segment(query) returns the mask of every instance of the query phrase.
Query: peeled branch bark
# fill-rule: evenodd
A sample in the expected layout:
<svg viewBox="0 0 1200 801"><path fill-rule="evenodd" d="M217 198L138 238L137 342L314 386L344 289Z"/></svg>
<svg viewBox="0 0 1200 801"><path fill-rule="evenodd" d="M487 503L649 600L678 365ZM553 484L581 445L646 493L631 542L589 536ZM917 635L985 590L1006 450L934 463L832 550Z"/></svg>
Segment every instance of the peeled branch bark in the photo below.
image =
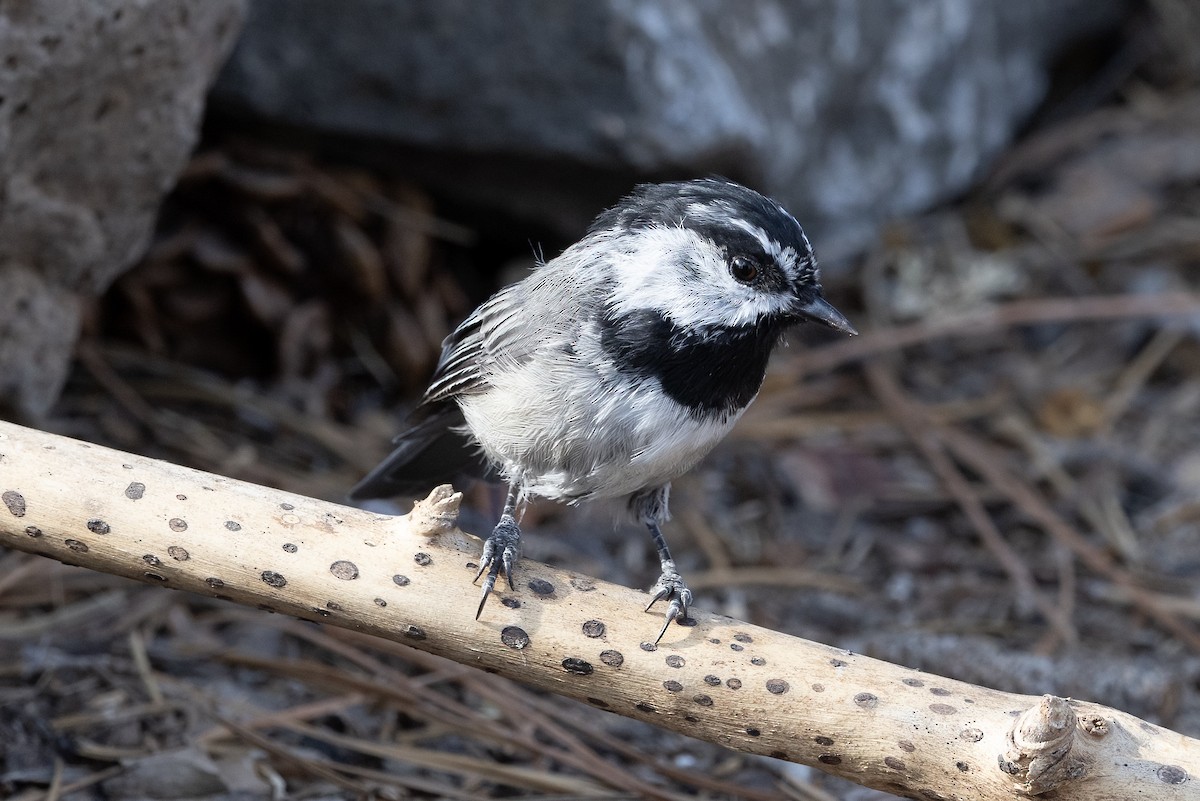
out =
<svg viewBox="0 0 1200 801"><path fill-rule="evenodd" d="M1129 799L1200 799L1200 742L1095 703L1004 693L905 668L695 610L695 626L672 626L658 647L650 643L659 628L659 612L644 613L646 594L524 559L515 571L516 592L501 587L476 622L478 590L472 583L480 542L454 527L460 495L441 486L407 516L392 517L290 494L0 422L0 544L97 570L367 632L733 749L803 763L877 789L921 799L1001 799L1046 794L1046 798Z"/></svg>

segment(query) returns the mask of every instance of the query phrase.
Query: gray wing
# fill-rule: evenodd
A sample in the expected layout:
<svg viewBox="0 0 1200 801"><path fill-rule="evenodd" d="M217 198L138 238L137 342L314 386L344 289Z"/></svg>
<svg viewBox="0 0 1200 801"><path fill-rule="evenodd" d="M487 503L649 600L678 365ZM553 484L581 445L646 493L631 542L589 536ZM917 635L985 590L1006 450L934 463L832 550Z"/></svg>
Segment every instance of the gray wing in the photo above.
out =
<svg viewBox="0 0 1200 801"><path fill-rule="evenodd" d="M522 282L503 288L479 307L454 330L443 342L440 358L430 385L423 398L422 405L434 405L460 395L480 392L489 386L486 367L500 352L509 357L521 362L532 349L528 337L523 341L518 328L518 315L521 309Z"/></svg>
<svg viewBox="0 0 1200 801"><path fill-rule="evenodd" d="M595 283L595 275L574 275L562 270L556 260L540 268L527 279L502 289L477 309L445 340L437 368L421 406L438 404L456 397L486 390L498 368L517 366L525 362L540 348L566 341L573 341L583 323L590 315L583 284Z"/></svg>
<svg viewBox="0 0 1200 801"><path fill-rule="evenodd" d="M478 308L445 339L437 368L422 402L408 417L412 426L393 441L393 452L350 491L353 498L375 498L422 491L438 483L455 482L466 476L491 480L499 478L466 428L466 422L456 400L461 396L481 392L492 386L492 376L504 372L495 368L523 364L541 347L573 342L588 313L587 293L581 285L569 286L567 280L589 280L589 275L578 276L557 268L553 261L522 282L505 287Z"/></svg>

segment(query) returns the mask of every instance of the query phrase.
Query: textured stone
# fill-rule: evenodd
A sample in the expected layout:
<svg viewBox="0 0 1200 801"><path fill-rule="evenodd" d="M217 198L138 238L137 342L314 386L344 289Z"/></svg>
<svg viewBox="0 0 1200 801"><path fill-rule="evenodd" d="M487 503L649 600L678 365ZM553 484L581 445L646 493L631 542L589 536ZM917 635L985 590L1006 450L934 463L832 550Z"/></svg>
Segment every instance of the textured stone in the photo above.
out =
<svg viewBox="0 0 1200 801"><path fill-rule="evenodd" d="M213 94L224 107L288 125L353 138L357 145L391 143L373 152L445 191L543 219L574 235L597 208L638 178L722 172L765 190L787 203L815 233L846 233L959 192L1004 145L1045 93L1050 56L1066 43L1118 22L1124 0L995 0L991 2L884 0L696 0L689 2L518 0L485 4L468 0L253 0L245 33Z"/></svg>
<svg viewBox="0 0 1200 801"><path fill-rule="evenodd" d="M52 404L62 383L79 323L79 296L99 293L147 247L161 198L174 183L196 141L206 90L232 45L244 14L244 0L91 0L85 3L64 3L59 0L18 0L0 4L0 249L0 395L9 408L36 415Z"/></svg>

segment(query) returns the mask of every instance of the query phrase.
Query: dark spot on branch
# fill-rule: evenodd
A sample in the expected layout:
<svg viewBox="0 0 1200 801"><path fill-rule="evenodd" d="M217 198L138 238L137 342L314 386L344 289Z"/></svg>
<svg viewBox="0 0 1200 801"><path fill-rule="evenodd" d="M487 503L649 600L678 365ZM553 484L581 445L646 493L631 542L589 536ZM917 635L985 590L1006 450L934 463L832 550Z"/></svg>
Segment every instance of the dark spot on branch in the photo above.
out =
<svg viewBox="0 0 1200 801"><path fill-rule="evenodd" d="M393 582L398 586L402 587L410 585L410 579L403 575L397 574L392 577Z"/></svg>
<svg viewBox="0 0 1200 801"><path fill-rule="evenodd" d="M1172 765L1162 765L1156 772L1157 777L1163 782L1168 784L1175 785L1181 784L1189 779L1187 771L1180 767Z"/></svg>
<svg viewBox="0 0 1200 801"><path fill-rule="evenodd" d="M683 689L683 685L679 682L675 680L668 680L663 682L663 687L668 691L673 693L675 692L679 692Z"/></svg>
<svg viewBox="0 0 1200 801"><path fill-rule="evenodd" d="M678 669L684 667L685 661L681 655L673 654L666 657L665 662L667 666Z"/></svg>
<svg viewBox="0 0 1200 801"><path fill-rule="evenodd" d="M530 591L539 596L544 597L552 596L555 592L555 588L552 583L544 579L538 578L534 578L529 581L527 585Z"/></svg>
<svg viewBox="0 0 1200 801"><path fill-rule="evenodd" d="M529 646L531 641L529 636L526 631L519 627L515 626L506 626L500 633L501 640L504 645L515 650L520 650Z"/></svg>
<svg viewBox="0 0 1200 801"><path fill-rule="evenodd" d="M417 552L414 556L415 563L420 566L427 566L432 563L432 559L429 554L422 552Z"/></svg>
<svg viewBox="0 0 1200 801"><path fill-rule="evenodd" d="M359 575L359 571L357 567L354 563L347 560L339 560L332 563L329 569L332 575L341 580L353 580L357 579Z"/></svg>
<svg viewBox="0 0 1200 801"><path fill-rule="evenodd" d="M582 625L582 631L584 635L589 638L599 638L604 636L606 629L605 624L601 621L595 619L586 621Z"/></svg>
<svg viewBox="0 0 1200 801"><path fill-rule="evenodd" d="M864 709L870 709L876 707L878 704L878 697L871 693L867 692L862 692L854 695L854 703Z"/></svg>
<svg viewBox="0 0 1200 801"><path fill-rule="evenodd" d="M111 527L103 519L94 518L87 521L86 526L88 530L95 534L106 535L110 533Z"/></svg>
<svg viewBox="0 0 1200 801"><path fill-rule="evenodd" d="M22 494L12 490L7 490L0 497L11 514L16 517L23 517L26 513L26 502Z"/></svg>
<svg viewBox="0 0 1200 801"><path fill-rule="evenodd" d="M141 482L133 482L129 484L124 493L127 498L133 500L140 500L144 495L146 485Z"/></svg>
<svg viewBox="0 0 1200 801"><path fill-rule="evenodd" d="M772 679L766 682L766 688L771 694L780 695L786 693L790 688L789 684L784 680L780 679Z"/></svg>
<svg viewBox="0 0 1200 801"><path fill-rule="evenodd" d="M618 651L609 649L601 652L600 657L601 662L610 667L618 667L622 665L624 660L623 654Z"/></svg>
<svg viewBox="0 0 1200 801"><path fill-rule="evenodd" d="M273 571L264 571L261 576L263 582L274 588L281 588L287 585L287 579L280 573Z"/></svg>

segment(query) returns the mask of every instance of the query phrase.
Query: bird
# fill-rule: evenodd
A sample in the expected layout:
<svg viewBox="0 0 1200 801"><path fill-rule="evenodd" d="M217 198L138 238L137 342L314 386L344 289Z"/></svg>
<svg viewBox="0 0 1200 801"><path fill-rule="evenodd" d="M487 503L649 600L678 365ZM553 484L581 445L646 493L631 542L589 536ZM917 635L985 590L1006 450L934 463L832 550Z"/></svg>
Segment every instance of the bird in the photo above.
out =
<svg viewBox="0 0 1200 801"><path fill-rule="evenodd" d="M630 516L647 528L661 564L646 612L661 600L667 605L657 644L673 622L685 622L694 597L678 570L661 530L669 515L670 482L695 466L730 430L762 387L769 356L791 326L811 321L850 335L857 333L845 316L823 298L816 254L800 224L780 203L724 177L642 184L596 218L581 239L483 302L446 338L431 383L387 457L350 490L352 499L384 498L427 490L437 484L474 478L507 484L503 512L484 544L475 582L484 576L477 620L501 574L514 591L512 572L519 559L521 512L529 498L542 497L572 505L605 497L623 499Z"/></svg>

